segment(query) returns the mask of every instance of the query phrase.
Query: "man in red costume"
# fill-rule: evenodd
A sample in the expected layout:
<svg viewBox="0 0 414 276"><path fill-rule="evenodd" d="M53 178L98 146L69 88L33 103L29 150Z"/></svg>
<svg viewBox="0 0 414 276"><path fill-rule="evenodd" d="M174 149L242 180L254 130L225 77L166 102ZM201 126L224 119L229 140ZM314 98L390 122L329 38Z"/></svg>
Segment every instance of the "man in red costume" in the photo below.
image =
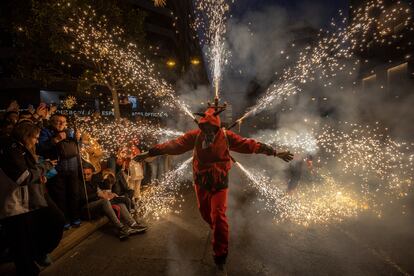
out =
<svg viewBox="0 0 414 276"><path fill-rule="evenodd" d="M194 185L198 203L198 207L202 217L210 226L212 230L212 242L214 254L214 260L219 270L224 271L224 266L228 252L229 229L226 215L228 186L228 174L233 161L230 155L230 151L249 154L255 153L259 153L276 156L287 162L291 161L293 155L289 152L277 152L272 147L251 139L244 138L231 131L221 128L221 123L218 114L223 110L219 111L214 107L209 107L204 114L196 114L202 116L198 123L199 129L192 130L174 140L159 144L150 149L148 155L142 155L142 158L166 154L173 155L178 155L193 150L193 169Z"/></svg>

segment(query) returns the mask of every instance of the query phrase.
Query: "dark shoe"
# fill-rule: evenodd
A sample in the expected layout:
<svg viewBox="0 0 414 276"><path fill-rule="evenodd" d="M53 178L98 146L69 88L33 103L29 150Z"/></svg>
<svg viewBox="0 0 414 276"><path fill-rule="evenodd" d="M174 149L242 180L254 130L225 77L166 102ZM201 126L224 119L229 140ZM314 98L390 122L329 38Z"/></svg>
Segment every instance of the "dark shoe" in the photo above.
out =
<svg viewBox="0 0 414 276"><path fill-rule="evenodd" d="M219 256L212 256L214 257L214 261L216 265L216 275L219 276L226 276L227 274L226 268L225 265L227 257L227 254Z"/></svg>
<svg viewBox="0 0 414 276"><path fill-rule="evenodd" d="M79 219L75 220L74 219L71 223L71 226L75 228L79 228L81 225L81 220Z"/></svg>
<svg viewBox="0 0 414 276"><path fill-rule="evenodd" d="M148 226L142 221L138 219L136 219L135 222L136 223L132 225L137 225L141 227L145 227L148 228Z"/></svg>
<svg viewBox="0 0 414 276"><path fill-rule="evenodd" d="M227 272L226 269L225 264L217 264L216 267L216 271L215 275L218 276L227 276Z"/></svg>
<svg viewBox="0 0 414 276"><path fill-rule="evenodd" d="M35 260L38 265L41 266L46 267L51 265L52 263L52 261L50 257L47 254L43 256L38 258Z"/></svg>
<svg viewBox="0 0 414 276"><path fill-rule="evenodd" d="M126 240L129 236L130 235L129 230L131 229L125 226L123 226L123 227L119 229L119 231L118 236L121 241L124 240Z"/></svg>
<svg viewBox="0 0 414 276"><path fill-rule="evenodd" d="M224 266L226 262L227 256L227 254L223 255L217 256L213 256L215 264L218 265L222 265Z"/></svg>
<svg viewBox="0 0 414 276"><path fill-rule="evenodd" d="M71 224L70 223L66 223L64 226L64 231L66 231L70 229L71 228Z"/></svg>
<svg viewBox="0 0 414 276"><path fill-rule="evenodd" d="M144 233L147 229L147 227L146 226L142 226L138 224L134 224L129 227L129 234L134 235L132 234Z"/></svg>

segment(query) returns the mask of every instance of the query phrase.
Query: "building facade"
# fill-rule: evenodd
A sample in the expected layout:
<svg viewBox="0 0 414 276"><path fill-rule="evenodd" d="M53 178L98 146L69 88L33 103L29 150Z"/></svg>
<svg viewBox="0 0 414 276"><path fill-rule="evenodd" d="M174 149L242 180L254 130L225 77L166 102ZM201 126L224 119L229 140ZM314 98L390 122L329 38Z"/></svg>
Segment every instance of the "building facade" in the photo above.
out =
<svg viewBox="0 0 414 276"><path fill-rule="evenodd" d="M391 132L397 136L410 137L410 133L414 133L412 122L414 118L414 113L411 107L414 102L414 22L413 24L414 12L413 2L409 0L405 1L396 1L384 0L385 13L381 13L373 10L372 13L378 23L377 30L383 37L384 41L392 41L389 43L375 42L374 39L367 41L367 47L365 51L355 53L361 61L358 78L358 93L365 105L366 109L362 117L369 123L378 122L382 123L391 130ZM354 0L350 2L350 9L349 14L351 23L355 12L365 1L360 1ZM395 20L387 24L378 24L385 22L386 15L392 12L395 16ZM408 18L410 24L404 24ZM383 30L381 30L379 26L382 26Z"/></svg>

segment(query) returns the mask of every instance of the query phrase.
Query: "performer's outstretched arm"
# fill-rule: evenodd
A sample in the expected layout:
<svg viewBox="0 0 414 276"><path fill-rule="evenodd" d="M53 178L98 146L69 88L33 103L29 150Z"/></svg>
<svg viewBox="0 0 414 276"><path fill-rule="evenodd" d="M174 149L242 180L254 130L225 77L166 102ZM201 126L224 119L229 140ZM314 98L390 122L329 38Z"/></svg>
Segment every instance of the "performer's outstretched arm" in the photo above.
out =
<svg viewBox="0 0 414 276"><path fill-rule="evenodd" d="M149 156L154 156L166 154L173 155L177 155L182 154L194 148L195 141L198 134L199 134L200 130L192 130L177 138L173 140L160 144L156 145L149 150Z"/></svg>
<svg viewBox="0 0 414 276"><path fill-rule="evenodd" d="M293 159L293 155L288 151L284 151L278 152L270 146L256 141L253 139L245 138L238 135L231 131L226 131L229 143L229 149L236 152L243 153L260 153L268 155L272 155L278 157L287 162L291 161Z"/></svg>
<svg viewBox="0 0 414 276"><path fill-rule="evenodd" d="M252 153L258 153L261 144L253 139L241 137L241 136L229 130L226 130L226 134L228 139L229 145L229 149L236 152L243 153L251 154Z"/></svg>

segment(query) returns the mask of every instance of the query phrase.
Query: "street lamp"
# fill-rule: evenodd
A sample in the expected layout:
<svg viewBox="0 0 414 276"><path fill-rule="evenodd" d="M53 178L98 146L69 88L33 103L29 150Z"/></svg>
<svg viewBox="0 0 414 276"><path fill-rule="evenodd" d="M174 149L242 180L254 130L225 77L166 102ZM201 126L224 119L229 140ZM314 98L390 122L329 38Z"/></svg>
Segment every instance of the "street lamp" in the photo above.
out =
<svg viewBox="0 0 414 276"><path fill-rule="evenodd" d="M195 57L196 58L192 58L190 61L192 65L199 65L200 64L200 60L199 59Z"/></svg>
<svg viewBox="0 0 414 276"><path fill-rule="evenodd" d="M167 59L166 65L171 68L175 67L176 63L175 60L171 59L169 59L168 61Z"/></svg>

